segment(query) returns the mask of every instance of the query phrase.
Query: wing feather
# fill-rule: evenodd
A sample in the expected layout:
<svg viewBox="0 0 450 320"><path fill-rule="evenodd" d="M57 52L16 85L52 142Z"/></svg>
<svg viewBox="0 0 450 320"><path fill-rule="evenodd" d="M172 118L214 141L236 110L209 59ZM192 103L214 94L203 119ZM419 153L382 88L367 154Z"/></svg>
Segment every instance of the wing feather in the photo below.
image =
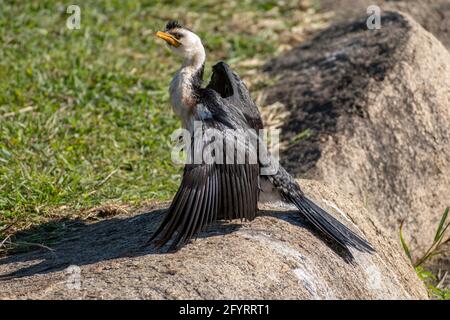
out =
<svg viewBox="0 0 450 320"><path fill-rule="evenodd" d="M250 94L245 84L240 78L231 68L227 63L220 61L212 67L213 71L210 82L207 87L219 93L222 98L228 101L242 111L250 127L254 129L262 129L263 125L259 111Z"/></svg>
<svg viewBox="0 0 450 320"><path fill-rule="evenodd" d="M162 224L154 234L151 239L158 238L156 244L159 248L174 238L170 246L171 251L177 249L219 218L252 220L256 216L257 204L257 189L252 187L256 185L258 177L252 171L259 170L257 165L239 164L204 164L186 165L180 187L172 203ZM203 139L209 140L209 136ZM245 145L240 142L240 146Z"/></svg>
<svg viewBox="0 0 450 320"><path fill-rule="evenodd" d="M172 249L178 248L200 232L220 218L233 219L237 218L251 220L256 216L258 195L259 164L233 164L203 163L192 165L186 165L179 189L161 225L153 235L151 239L157 239L155 244L159 247L164 245L174 238L170 247ZM217 129L226 135L228 129L250 129L247 118L254 111L259 118L259 113L250 96L246 87L236 74L225 63L219 63L215 68L214 80L209 89L204 89L198 93L201 100L197 111L194 110L193 120L201 121L204 129ZM242 148L248 148L246 140L237 137L237 147L240 152L256 152L256 147L250 144L250 151ZM214 138L207 135L207 131L203 131L207 136L202 138L204 143L212 142ZM252 103L251 107L243 110L243 104ZM223 78L225 87L219 88ZM215 84L218 91L210 90ZM228 98L221 97L220 93L228 96ZM193 141L192 146L199 141Z"/></svg>

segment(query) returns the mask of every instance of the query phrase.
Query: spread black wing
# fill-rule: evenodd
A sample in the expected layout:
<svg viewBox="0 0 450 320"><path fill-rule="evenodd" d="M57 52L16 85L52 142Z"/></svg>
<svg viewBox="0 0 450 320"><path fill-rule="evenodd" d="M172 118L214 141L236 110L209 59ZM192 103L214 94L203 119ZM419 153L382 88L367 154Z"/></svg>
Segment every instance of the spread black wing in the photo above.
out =
<svg viewBox="0 0 450 320"><path fill-rule="evenodd" d="M222 98L224 98L236 107L243 113L250 127L256 130L264 128L261 118L260 113L256 105L252 99L248 90L245 84L235 72L225 62L221 61L212 67L213 71L210 82L207 87L214 90L220 94Z"/></svg>
<svg viewBox="0 0 450 320"><path fill-rule="evenodd" d="M368 242L353 232L340 222L304 195L300 187L293 177L280 165L278 170L275 174L265 177L273 184L284 199L297 207L302 215L306 217L315 227L325 234L333 239L344 248L351 246L361 251L370 252L374 250ZM261 118L260 113L256 105L253 101L246 86L236 73L224 62L220 62L213 66L213 73L208 87L216 91L225 99L240 109L244 115L249 127L257 130L263 128L263 124Z"/></svg>
<svg viewBox="0 0 450 320"><path fill-rule="evenodd" d="M176 249L218 219L228 219L239 218L249 220L254 220L257 211L259 168L258 163L227 164L225 150L221 163L209 162L203 162L199 164L189 164L185 166L181 184L159 229L155 232L150 240L158 238L155 243L158 248L173 239L170 249ZM224 136L224 140L228 142L229 133L228 129L242 128L246 126L243 114L229 102L223 101L221 97L210 90L203 90L201 100L201 106L196 109L195 120L202 122L203 130L202 145L199 150L208 145L218 137L207 129L215 129ZM241 140L242 136L232 134L231 139L237 139L236 144L237 148L244 148L244 152L249 153L256 152L253 145ZM199 141L193 141L191 148L195 145ZM193 150L189 158L193 159ZM191 139L196 139L195 134Z"/></svg>

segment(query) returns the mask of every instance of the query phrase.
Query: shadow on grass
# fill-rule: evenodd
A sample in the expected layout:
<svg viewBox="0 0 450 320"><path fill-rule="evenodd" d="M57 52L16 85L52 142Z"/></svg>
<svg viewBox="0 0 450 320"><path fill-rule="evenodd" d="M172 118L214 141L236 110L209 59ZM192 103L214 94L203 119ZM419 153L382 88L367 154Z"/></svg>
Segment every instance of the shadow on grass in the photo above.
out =
<svg viewBox="0 0 450 320"><path fill-rule="evenodd" d="M72 265L81 266L118 258L134 257L152 254L168 254L167 249L169 244L159 250L145 244L151 235L157 228L163 217L166 209L157 209L152 211L127 217L117 217L93 223L80 220L64 219L43 224L17 234L15 238L15 242L31 243L31 241L40 241L46 246L23 248L26 250L19 251L14 254L0 258L0 265L12 265L14 270L5 274L0 275L0 281L15 278L27 277L37 274L44 274L63 270ZM298 212L260 211L258 216L269 216L278 218L300 227L309 229L312 233L323 241L337 254L348 263L352 262L353 258L350 252L337 246L314 229ZM209 230L199 234L199 238L228 234L238 230L241 224L220 221Z"/></svg>

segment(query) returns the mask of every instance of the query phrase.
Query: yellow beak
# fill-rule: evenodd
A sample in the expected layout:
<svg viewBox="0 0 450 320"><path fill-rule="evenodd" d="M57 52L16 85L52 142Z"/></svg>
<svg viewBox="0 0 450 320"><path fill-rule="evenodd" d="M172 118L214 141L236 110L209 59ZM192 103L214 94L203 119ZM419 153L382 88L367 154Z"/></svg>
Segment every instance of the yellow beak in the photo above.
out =
<svg viewBox="0 0 450 320"><path fill-rule="evenodd" d="M164 32L158 31L156 34L156 36L164 40L169 44L173 46L178 47L181 45L181 42L173 36L170 34Z"/></svg>

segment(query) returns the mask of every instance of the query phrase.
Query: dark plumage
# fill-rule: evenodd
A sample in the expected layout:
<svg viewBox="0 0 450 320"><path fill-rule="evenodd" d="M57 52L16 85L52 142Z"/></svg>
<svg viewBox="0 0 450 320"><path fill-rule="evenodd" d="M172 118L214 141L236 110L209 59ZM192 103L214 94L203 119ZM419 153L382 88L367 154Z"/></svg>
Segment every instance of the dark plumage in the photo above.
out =
<svg viewBox="0 0 450 320"><path fill-rule="evenodd" d="M257 203L259 168L259 164L186 164L181 184L164 220L159 228L154 234L151 240L160 234L160 238L156 245L161 246L167 242L178 232L171 245L171 249L176 249L187 241L194 235L218 219L232 219L237 218L251 220L255 218L257 210ZM204 146L208 145L212 138L208 133L207 129L215 129L227 136L227 129L238 129L249 128L242 113L234 106L221 98L219 94L211 89L199 89L197 91L197 99L202 102L203 108L196 108L193 117L198 121L202 121L204 132ZM202 114L206 112L204 108L210 113L210 118L205 118ZM249 152L256 152L250 145ZM227 111L222 107L227 104Z"/></svg>
<svg viewBox="0 0 450 320"><path fill-rule="evenodd" d="M173 239L170 249L177 249L206 227L218 219L232 219L237 218L251 220L256 217L261 182L268 182L279 194L283 200L296 206L300 214L308 220L320 231L345 249L352 247L364 252L370 252L374 250L368 242L356 234L305 196L295 179L280 165L278 171L272 175L260 175L264 164L259 160L255 163L235 164L217 163L186 164L180 187L162 223L150 240L157 238L156 245L161 246ZM204 64L201 60L185 85L192 89L191 95L195 100L195 106L190 109L191 118L183 122L188 123L193 120L200 121L204 129L216 129L226 137L230 135L229 130L263 129L263 125L259 111L252 99L246 86L236 73L224 61L214 65L210 83L205 88L201 88ZM247 155L259 156L258 150L259 144L245 141L245 137L237 135L238 147L244 148ZM215 138L207 133L203 138L203 146L207 146ZM179 24L171 21L166 27L172 27Z"/></svg>
<svg viewBox="0 0 450 320"><path fill-rule="evenodd" d="M171 30L177 28L183 28L183 27L179 22L175 20L173 20L169 21L166 25L166 31Z"/></svg>

